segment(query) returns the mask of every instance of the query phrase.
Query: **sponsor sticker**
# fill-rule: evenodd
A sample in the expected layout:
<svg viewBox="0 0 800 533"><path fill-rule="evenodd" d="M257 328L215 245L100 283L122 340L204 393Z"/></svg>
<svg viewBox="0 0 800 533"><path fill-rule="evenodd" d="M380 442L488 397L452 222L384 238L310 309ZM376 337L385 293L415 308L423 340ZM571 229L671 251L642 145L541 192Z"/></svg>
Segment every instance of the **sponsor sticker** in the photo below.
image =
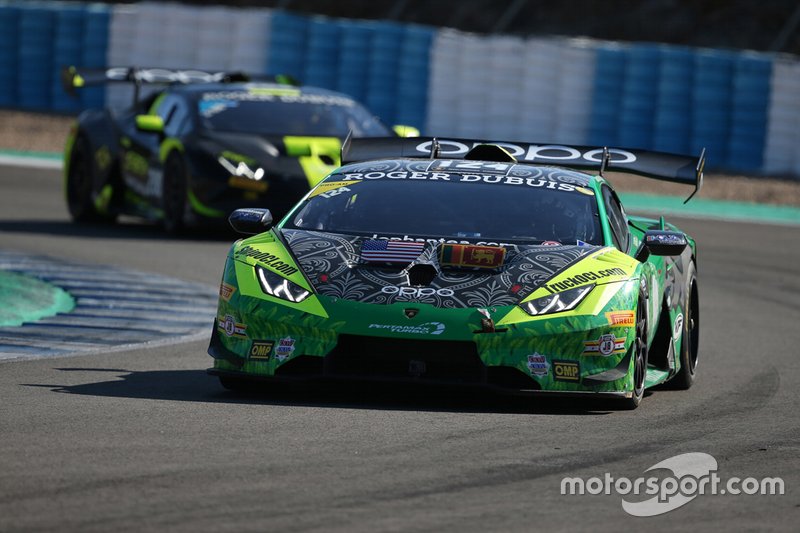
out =
<svg viewBox="0 0 800 533"><path fill-rule="evenodd" d="M229 314L222 318L218 318L218 329L228 337L247 338L246 330L247 328L246 324L237 322L234 316Z"/></svg>
<svg viewBox="0 0 800 533"><path fill-rule="evenodd" d="M622 353L624 353L625 337L619 338L612 334L605 334L600 336L597 340L584 341L584 348L583 355L588 356L595 356L599 355L605 357Z"/></svg>
<svg viewBox="0 0 800 533"><path fill-rule="evenodd" d="M580 382L580 366L579 362L575 361L553 360L553 376L556 381L575 382Z"/></svg>
<svg viewBox="0 0 800 533"><path fill-rule="evenodd" d="M504 260L506 251L505 248L498 246L486 246L455 244L444 244L440 246L439 257L440 266L487 268L496 268L502 265Z"/></svg>
<svg viewBox="0 0 800 533"><path fill-rule="evenodd" d="M541 376L547 375L549 371L550 366L545 356L538 353L534 353L527 356L528 361L527 366L529 370L532 375Z"/></svg>
<svg viewBox="0 0 800 533"><path fill-rule="evenodd" d="M598 280L614 276L625 276L627 272L623 269L618 267L612 268L593 271L588 271L572 276L564 278L557 282L547 284L545 287L549 292L554 293L562 291ZM548 245L546 243L555 241L548 241L542 244Z"/></svg>
<svg viewBox="0 0 800 533"><path fill-rule="evenodd" d="M249 353L250 359L261 360L269 360L275 344L275 342L270 340L254 340L252 343L251 348Z"/></svg>
<svg viewBox="0 0 800 533"><path fill-rule="evenodd" d="M635 326L635 315L634 311L614 311L605 313L607 320L612 327L631 327Z"/></svg>
<svg viewBox="0 0 800 533"><path fill-rule="evenodd" d="M276 255L260 251L248 245L236 250L235 255L236 260L242 260L242 257L249 257L262 263L263 265L276 272L286 276L290 276L298 272L299 269L284 261Z"/></svg>
<svg viewBox="0 0 800 533"><path fill-rule="evenodd" d="M279 340L278 345L275 349L276 357L279 361L283 361L290 356L291 356L295 349L295 339L290 337L286 337Z"/></svg>
<svg viewBox="0 0 800 533"><path fill-rule="evenodd" d="M682 313L679 313L675 318L673 334L673 339L677 341L681 335L684 321L684 317Z"/></svg>
<svg viewBox="0 0 800 533"><path fill-rule="evenodd" d="M316 196L321 196L325 198L329 198L341 193L349 191L349 187L362 182L342 181L332 181L330 182L325 182L321 183L310 193L309 198L312 198Z"/></svg>
<svg viewBox="0 0 800 533"><path fill-rule="evenodd" d="M438 322L428 322L418 325L403 325L381 324L370 324L367 329L382 329L391 331L393 333L417 334L428 335L439 335L443 333L446 328L445 324Z"/></svg>
<svg viewBox="0 0 800 533"><path fill-rule="evenodd" d="M413 287L385 286L380 290L384 294L395 295L399 298L405 298L409 299L431 297L435 296L442 297L451 297L455 294L453 290L445 288L437 289L429 287Z"/></svg>
<svg viewBox="0 0 800 533"><path fill-rule="evenodd" d="M235 286L222 282L219 289L219 295L224 301L229 302L233 294L236 290Z"/></svg>

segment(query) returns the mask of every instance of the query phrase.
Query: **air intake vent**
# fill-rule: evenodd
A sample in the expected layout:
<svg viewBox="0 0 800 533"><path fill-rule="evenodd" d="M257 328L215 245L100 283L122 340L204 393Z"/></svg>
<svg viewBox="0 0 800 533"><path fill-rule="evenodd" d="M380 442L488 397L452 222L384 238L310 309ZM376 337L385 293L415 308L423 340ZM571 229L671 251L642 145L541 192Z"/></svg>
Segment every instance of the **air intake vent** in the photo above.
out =
<svg viewBox="0 0 800 533"><path fill-rule="evenodd" d="M433 265L427 264L416 264L407 271L409 286L428 286L433 280L437 274L437 270Z"/></svg>
<svg viewBox="0 0 800 533"><path fill-rule="evenodd" d="M492 144L480 144L471 149L464 157L465 160L488 161L517 163L517 161L515 157L510 154L507 150L500 146Z"/></svg>

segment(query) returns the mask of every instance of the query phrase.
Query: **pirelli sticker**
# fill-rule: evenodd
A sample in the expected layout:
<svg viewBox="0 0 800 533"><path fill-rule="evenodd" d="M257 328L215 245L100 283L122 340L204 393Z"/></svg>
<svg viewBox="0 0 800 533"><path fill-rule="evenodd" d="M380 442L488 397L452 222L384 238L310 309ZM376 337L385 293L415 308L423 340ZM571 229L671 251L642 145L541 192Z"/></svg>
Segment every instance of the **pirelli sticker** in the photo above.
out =
<svg viewBox="0 0 800 533"><path fill-rule="evenodd" d="M233 294L236 290L235 286L223 282L220 286L219 293L220 298L227 302L229 302Z"/></svg>
<svg viewBox="0 0 800 533"><path fill-rule="evenodd" d="M440 247L439 260L441 266L488 268L493 269L502 265L505 257L506 250L502 247L470 245L456 244L444 244Z"/></svg>
<svg viewBox="0 0 800 533"><path fill-rule="evenodd" d="M607 320L612 327L635 327L635 315L634 311L615 311L605 313Z"/></svg>

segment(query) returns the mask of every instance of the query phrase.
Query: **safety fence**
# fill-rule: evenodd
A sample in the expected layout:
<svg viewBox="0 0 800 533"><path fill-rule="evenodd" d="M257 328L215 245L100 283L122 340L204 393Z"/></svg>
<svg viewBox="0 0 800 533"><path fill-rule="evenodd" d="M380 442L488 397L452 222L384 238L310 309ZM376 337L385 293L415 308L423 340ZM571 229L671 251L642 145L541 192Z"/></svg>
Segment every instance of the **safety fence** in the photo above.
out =
<svg viewBox="0 0 800 533"><path fill-rule="evenodd" d="M86 88L76 100L63 93L58 72L62 65L196 68L292 75L304 83L344 92L361 101L387 123L416 126L426 134L492 139L621 146L696 154L705 146L710 167L737 172L800 176L800 64L796 57L749 52L563 38L526 38L498 35L483 36L451 30L385 21L352 20L300 15L262 8L201 7L157 2L118 5L0 0L0 103L1 107L70 113L104 104L117 109L130 103L130 87Z"/></svg>

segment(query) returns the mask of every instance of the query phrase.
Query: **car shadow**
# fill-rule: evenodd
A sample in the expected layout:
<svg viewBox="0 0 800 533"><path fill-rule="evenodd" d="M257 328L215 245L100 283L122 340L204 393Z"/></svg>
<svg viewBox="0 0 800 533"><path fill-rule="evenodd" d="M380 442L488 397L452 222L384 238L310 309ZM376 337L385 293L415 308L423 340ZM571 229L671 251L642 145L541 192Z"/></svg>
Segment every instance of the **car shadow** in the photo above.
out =
<svg viewBox="0 0 800 533"><path fill-rule="evenodd" d="M263 389L245 392L234 392L225 390L216 378L201 370L172 370L132 371L121 369L83 368L56 368L60 371L113 374L113 378L76 385L38 384L26 383L21 386L47 388L58 393L119 398L165 400L169 401L281 406L300 406L321 408L465 413L499 413L579 415L605 415L619 409L610 402L579 398L550 398L503 395L479 389L470 388L421 386L411 384L343 382L265 383Z"/></svg>
<svg viewBox="0 0 800 533"><path fill-rule="evenodd" d="M223 226L216 227L205 227L189 229L178 235L167 234L163 229L156 224L135 220L111 224L91 223L75 223L68 221L46 220L0 220L0 231L18 233L87 238L112 239L149 239L167 241L181 240L188 241L232 241L241 237L232 230Z"/></svg>

